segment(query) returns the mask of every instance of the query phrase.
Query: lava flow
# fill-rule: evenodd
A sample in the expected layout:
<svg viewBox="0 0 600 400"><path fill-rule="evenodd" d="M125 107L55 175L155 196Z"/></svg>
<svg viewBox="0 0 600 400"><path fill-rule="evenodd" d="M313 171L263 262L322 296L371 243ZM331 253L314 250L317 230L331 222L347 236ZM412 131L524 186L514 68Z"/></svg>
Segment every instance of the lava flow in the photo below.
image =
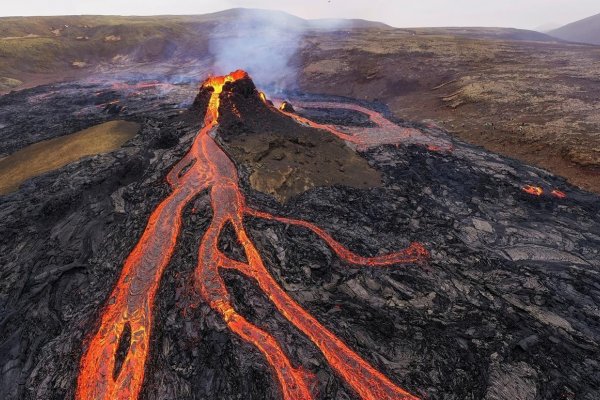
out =
<svg viewBox="0 0 600 400"><path fill-rule="evenodd" d="M284 101L280 106L279 110L300 123L319 129L325 130L335 135L341 139L353 144L360 150L364 150L368 148L385 144L399 144L397 143L425 145L430 151L453 151L453 145L446 139L425 134L421 131L417 129L406 127L402 127L388 120L382 114L358 105L349 103L319 102L295 102L295 105L304 108L343 109L360 112L367 115L371 122L375 124L376 128L357 128L345 127L349 133L342 131L330 125L316 123L308 119L289 111L290 105Z"/></svg>
<svg viewBox="0 0 600 400"><path fill-rule="evenodd" d="M544 192L542 188L540 187L529 185L527 185L522 188L522 189L524 192L534 196L541 196L543 193Z"/></svg>
<svg viewBox="0 0 600 400"><path fill-rule="evenodd" d="M233 308L226 286L220 274L220 268L234 269L254 280L283 316L315 344L336 373L361 397L367 399L417 399L413 395L402 389L364 360L293 300L279 285L266 268L258 251L244 228L244 216L266 219L307 228L323 239L342 260L353 265L381 266L422 261L429 256L422 244L414 243L400 252L376 257L363 257L353 253L337 242L325 231L309 222L276 216L250 208L246 203L238 182L237 168L211 136L218 125L220 99L229 82L248 78L245 72L238 71L226 76L209 78L203 85L203 89L212 91L203 124L188 153L171 169L166 178L173 191L152 213L141 238L125 261L122 272L102 312L99 328L90 339L81 361L81 368L77 383L76 399L137 399L143 383L152 325L154 300L161 277L173 253L182 223L182 214L186 205L204 190L209 190L213 214L212 220L199 245L198 262L194 275L194 286L212 309L220 314L231 331L261 351L276 376L285 399L310 399L314 397L311 389L312 375L293 364L273 336L248 321ZM229 258L218 249L218 240L226 224L231 224L246 254L247 262L240 262Z"/></svg>

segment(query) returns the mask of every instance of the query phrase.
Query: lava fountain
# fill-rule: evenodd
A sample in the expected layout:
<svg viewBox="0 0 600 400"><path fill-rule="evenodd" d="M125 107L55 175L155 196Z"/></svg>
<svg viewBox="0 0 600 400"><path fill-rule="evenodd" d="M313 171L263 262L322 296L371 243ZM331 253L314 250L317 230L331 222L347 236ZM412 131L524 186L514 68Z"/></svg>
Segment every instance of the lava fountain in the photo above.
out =
<svg viewBox="0 0 600 400"><path fill-rule="evenodd" d="M251 216L299 226L314 232L344 261L350 264L381 267L404 263L414 263L427 259L428 253L420 243L413 243L407 248L395 253L374 257L364 257L351 252L322 229L309 222L274 215L249 207L239 186L236 167L212 136L218 125L221 97L228 84L248 77L246 73L238 70L226 76L212 77L204 82L202 88L211 92L202 128L195 138L188 152L168 173L167 180L173 191L152 212L142 236L126 259L121 274L102 311L98 328L90 337L81 360L76 392L76 399L137 399L142 387L152 328L154 299L163 273L173 254L182 224L182 213L187 204L204 190L209 190L213 217L199 244L197 264L194 275L194 284L204 301L223 318L230 330L262 352L277 379L284 399L313 399L310 384L314 377L302 368L294 366L274 337L248 321L233 308L226 286L220 274L220 268L233 269L254 280L283 316L315 344L336 373L363 399L417 399L413 395L399 387L363 359L291 298L272 277L244 227L244 216ZM227 224L231 224L246 255L247 262L233 261L218 249L218 238ZM327 126L330 132L343 137L348 136ZM386 125L381 115L373 115ZM310 123L297 117L297 122Z"/></svg>

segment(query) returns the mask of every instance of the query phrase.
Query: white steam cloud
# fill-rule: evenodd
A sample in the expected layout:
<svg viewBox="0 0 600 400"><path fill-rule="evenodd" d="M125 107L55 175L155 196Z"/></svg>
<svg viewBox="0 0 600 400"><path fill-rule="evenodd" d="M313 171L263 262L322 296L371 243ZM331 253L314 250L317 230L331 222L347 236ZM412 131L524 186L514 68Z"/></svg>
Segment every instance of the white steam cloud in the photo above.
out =
<svg viewBox="0 0 600 400"><path fill-rule="evenodd" d="M249 73L258 87L270 91L294 88L297 81L297 67L292 60L300 48L305 31L305 21L284 13L239 9L220 20L211 33L209 44L209 51L213 59L213 73L221 75L238 69L242 69Z"/></svg>

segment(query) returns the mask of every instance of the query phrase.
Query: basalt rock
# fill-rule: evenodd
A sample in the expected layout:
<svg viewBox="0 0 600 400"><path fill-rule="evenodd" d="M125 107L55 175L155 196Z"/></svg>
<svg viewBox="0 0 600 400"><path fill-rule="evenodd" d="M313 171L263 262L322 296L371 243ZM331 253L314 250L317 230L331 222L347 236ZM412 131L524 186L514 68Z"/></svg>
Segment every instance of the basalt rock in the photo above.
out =
<svg viewBox="0 0 600 400"><path fill-rule="evenodd" d="M450 152L412 144L374 146L357 153L343 142L338 153L324 152L329 133L299 124L263 104L250 82L235 82L223 99L217 138L236 163L244 196L251 207L273 214L313 222L355 253L368 256L390 253L418 240L430 251L427 263L375 268L357 267L343 262L318 235L302 227L248 216L243 222L271 274L294 300L392 382L425 399L596 399L600 397L598 306L600 302L600 199L544 171L454 140ZM118 98L125 109L117 116L141 122L142 131L123 148L109 154L87 158L25 183L20 190L0 198L0 397L4 399L73 399L81 357L125 260L142 233L152 210L171 192L164 178L172 166L185 155L202 122L208 91L188 110L197 91L192 86L176 88L170 93L148 91L142 96L127 96L105 84L75 82L15 92L0 98L0 121L4 155L37 141L64 135L111 119L98 104ZM192 281L200 241L214 213L207 193L200 194L184 209L181 234L156 296L152 337L141 399L280 399L280 387L262 354L228 330L222 318L200 299ZM285 319L253 281L234 271L222 273L236 310L274 336L293 363L313 373L316 399L358 398L355 392L334 372L315 345ZM263 135L277 143L272 165L291 156L288 150L313 152L315 158L357 157L380 177L380 185L354 186L343 181L320 183L288 195L285 202L267 190L256 190L252 176L266 161L254 161L254 138ZM299 115L318 117L319 122L358 127L371 125L360 112L295 108ZM236 260L244 257L232 230L224 230L218 248ZM300 101L348 102L345 99L297 95ZM432 135L444 135L437 128L413 124L413 128ZM542 188L540 197L521 190L527 184ZM566 194L564 199L551 194L555 188ZM303 137L312 144L293 143ZM384 111L372 104L359 105Z"/></svg>

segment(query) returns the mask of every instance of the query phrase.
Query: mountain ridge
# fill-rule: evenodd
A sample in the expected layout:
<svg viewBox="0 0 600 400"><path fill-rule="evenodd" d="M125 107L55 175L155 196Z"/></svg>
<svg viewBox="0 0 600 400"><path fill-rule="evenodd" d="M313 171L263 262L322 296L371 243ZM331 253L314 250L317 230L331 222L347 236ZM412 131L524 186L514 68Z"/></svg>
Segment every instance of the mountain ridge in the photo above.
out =
<svg viewBox="0 0 600 400"><path fill-rule="evenodd" d="M561 39L573 42L600 45L600 12L598 14L573 22L556 29L549 31L548 34Z"/></svg>

